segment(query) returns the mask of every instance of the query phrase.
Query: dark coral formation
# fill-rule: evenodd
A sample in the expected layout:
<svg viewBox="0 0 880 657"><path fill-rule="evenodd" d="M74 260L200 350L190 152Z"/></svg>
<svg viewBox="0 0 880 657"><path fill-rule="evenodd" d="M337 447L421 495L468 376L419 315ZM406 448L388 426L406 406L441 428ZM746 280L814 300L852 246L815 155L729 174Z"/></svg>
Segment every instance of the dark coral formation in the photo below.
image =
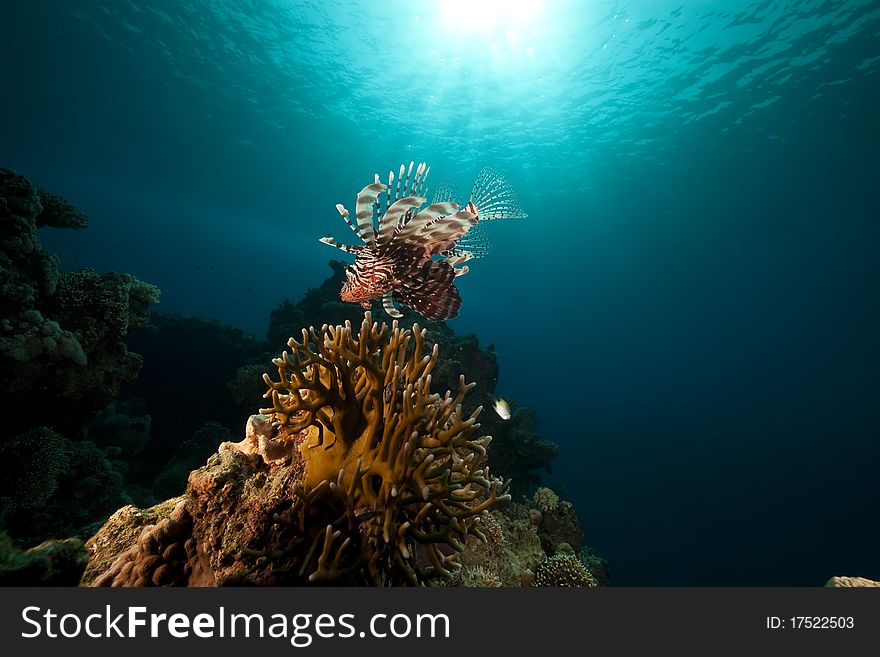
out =
<svg viewBox="0 0 880 657"><path fill-rule="evenodd" d="M485 423L487 430L494 437L492 459L496 471L511 479L511 493L518 498L525 496L531 488L541 483L541 475L534 470L540 469L548 473L552 471L551 460L559 454L559 447L554 443L543 439L537 431L537 415L534 409L524 407L516 408L515 404L511 404L514 408L511 418L506 421L496 417Z"/></svg>
<svg viewBox="0 0 880 657"><path fill-rule="evenodd" d="M38 227L84 228L89 218L59 196L36 188L22 175L0 167L0 385L0 415L4 430L0 448L4 456L0 465L0 519L17 545L27 546L51 537L86 534L124 501L121 472L103 449L85 440L90 421L139 373L141 357L127 349L122 339L148 321L148 306L158 299L158 289L129 275L114 272L99 274L86 268L78 272L61 272L58 258L41 247L37 231Z"/></svg>
<svg viewBox="0 0 880 657"><path fill-rule="evenodd" d="M123 477L108 459L106 453L91 442L70 440L48 427L37 427L0 446L0 502L5 512L4 523L19 545L33 545L49 537L86 536L94 530L94 523L100 523L126 500L123 491Z"/></svg>
<svg viewBox="0 0 880 657"><path fill-rule="evenodd" d="M39 191L22 176L8 169L0 169L0 314L3 318L0 333L0 389L4 409L40 406L41 392L48 385L53 386L53 427L71 436L78 436L86 422L118 394L121 386L136 376L141 364L140 357L127 351L120 339L146 322L148 305L158 299L158 289L127 274L110 273L99 275L88 269L77 272L61 272L57 257L44 250L37 237L37 224L81 227L85 222L71 206L57 197ZM24 413L10 413L5 428L9 435L19 434L46 421Z"/></svg>
<svg viewBox="0 0 880 657"><path fill-rule="evenodd" d="M0 533L0 586L17 586L30 585L53 586L74 586L79 583L88 562L88 554L81 540L74 538L47 541L27 550L22 551L16 548L6 533Z"/></svg>
<svg viewBox="0 0 880 657"><path fill-rule="evenodd" d="M44 227L65 228L77 230L87 227L89 223L89 217L61 196L38 188L37 193L42 210L36 217L35 222L37 227Z"/></svg>
<svg viewBox="0 0 880 657"><path fill-rule="evenodd" d="M126 398L142 400L144 413L151 417L150 436L143 453L129 475L129 481L153 492L157 499L182 493L190 470L203 464L221 442L233 435L233 427L240 427L258 404L262 392L261 375L270 356L264 344L240 330L214 321L173 314L152 313L149 327L128 336L128 347L144 355L144 365L137 379L126 388ZM242 401L227 384L235 380L240 366L257 359L262 363L252 382L258 386L260 394ZM180 399L186 399L186 412L181 412ZM205 433L209 423L215 439ZM209 386L204 385L205 381L217 382Z"/></svg>

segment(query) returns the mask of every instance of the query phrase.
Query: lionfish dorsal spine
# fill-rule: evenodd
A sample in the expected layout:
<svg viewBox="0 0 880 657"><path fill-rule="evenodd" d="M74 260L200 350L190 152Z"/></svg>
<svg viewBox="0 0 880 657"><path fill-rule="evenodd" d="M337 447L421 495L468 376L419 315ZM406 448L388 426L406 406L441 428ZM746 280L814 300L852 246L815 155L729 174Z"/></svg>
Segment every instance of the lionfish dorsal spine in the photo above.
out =
<svg viewBox="0 0 880 657"><path fill-rule="evenodd" d="M401 186L405 172L405 165L401 164L398 176L397 177L397 181L396 190L394 194L394 200L395 200L401 197Z"/></svg>

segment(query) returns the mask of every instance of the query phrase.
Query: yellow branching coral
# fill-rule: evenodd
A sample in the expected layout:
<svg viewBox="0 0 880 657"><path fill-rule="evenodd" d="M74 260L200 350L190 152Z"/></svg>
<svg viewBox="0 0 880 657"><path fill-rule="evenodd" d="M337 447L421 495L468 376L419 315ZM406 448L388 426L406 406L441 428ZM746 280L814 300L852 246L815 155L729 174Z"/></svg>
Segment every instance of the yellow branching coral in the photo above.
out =
<svg viewBox="0 0 880 657"><path fill-rule="evenodd" d="M343 501L348 522L329 522L319 538L313 536L311 553L321 552L318 567L311 572L311 581L331 579L339 572L351 572L353 562L362 566L373 584L420 583L432 577L451 577L455 553L463 550L466 535L478 532L479 517L496 502L509 497L501 494L501 481L491 478L486 462L486 450L491 438L475 436L480 407L468 418L463 417L461 403L471 387L461 376L457 393L431 394L431 372L439 358L436 344L430 354L423 354L425 331L415 325L412 331L373 322L368 311L357 336L350 325L304 329L301 340L289 339L290 351L273 361L278 370L278 381L264 374L272 406L259 411L271 415L280 437L300 439L305 466L302 491L309 497L326 486Z"/></svg>

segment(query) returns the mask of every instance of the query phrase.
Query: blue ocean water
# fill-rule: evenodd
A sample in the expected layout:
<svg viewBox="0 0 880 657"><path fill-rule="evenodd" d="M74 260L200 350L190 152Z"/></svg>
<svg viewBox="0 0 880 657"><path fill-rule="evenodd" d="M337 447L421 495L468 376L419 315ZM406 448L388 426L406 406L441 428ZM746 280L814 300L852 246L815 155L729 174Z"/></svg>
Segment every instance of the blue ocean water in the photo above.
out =
<svg viewBox="0 0 880 657"><path fill-rule="evenodd" d="M538 410L541 434L563 446L551 478L576 505L589 543L611 562L612 582L621 585L818 585L834 573L880 578L877 475L880 348L880 227L876 192L880 187L880 3L870 0L498 2L307 2L292 0L177 0L81 2L39 0L0 7L0 51L4 64L0 112L0 162L72 201L93 218L88 230L40 235L67 268L127 271L162 288L161 310L215 318L263 336L271 307L322 282L335 252L316 241L322 235L346 236L334 204L353 206L355 193L374 176L412 160L431 163L434 182L447 177L464 190L484 164L502 170L516 187L529 219L490 224L493 253L459 282L465 304L452 326L496 345L502 372L498 391Z"/></svg>

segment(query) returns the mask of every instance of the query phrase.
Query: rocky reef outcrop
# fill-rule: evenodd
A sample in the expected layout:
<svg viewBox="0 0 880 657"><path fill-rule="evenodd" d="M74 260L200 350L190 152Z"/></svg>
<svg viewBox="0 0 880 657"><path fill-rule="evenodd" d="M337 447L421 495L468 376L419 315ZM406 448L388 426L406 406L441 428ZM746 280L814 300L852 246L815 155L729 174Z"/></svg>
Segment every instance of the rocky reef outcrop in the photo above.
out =
<svg viewBox="0 0 880 657"><path fill-rule="evenodd" d="M70 273L62 270L58 258L40 244L38 228L86 228L89 218L62 197L36 188L27 178L9 169L0 168L0 419L4 428L0 443L0 521L17 547L26 547L49 538L88 534L127 498L122 493L122 475L105 449L86 439L90 421L118 395L123 385L135 378L143 362L140 356L128 349L122 339L148 322L148 307L158 299L159 289L128 274L113 272L99 274L89 268ZM20 554L6 563L22 564ZM38 557L26 552L30 563Z"/></svg>

